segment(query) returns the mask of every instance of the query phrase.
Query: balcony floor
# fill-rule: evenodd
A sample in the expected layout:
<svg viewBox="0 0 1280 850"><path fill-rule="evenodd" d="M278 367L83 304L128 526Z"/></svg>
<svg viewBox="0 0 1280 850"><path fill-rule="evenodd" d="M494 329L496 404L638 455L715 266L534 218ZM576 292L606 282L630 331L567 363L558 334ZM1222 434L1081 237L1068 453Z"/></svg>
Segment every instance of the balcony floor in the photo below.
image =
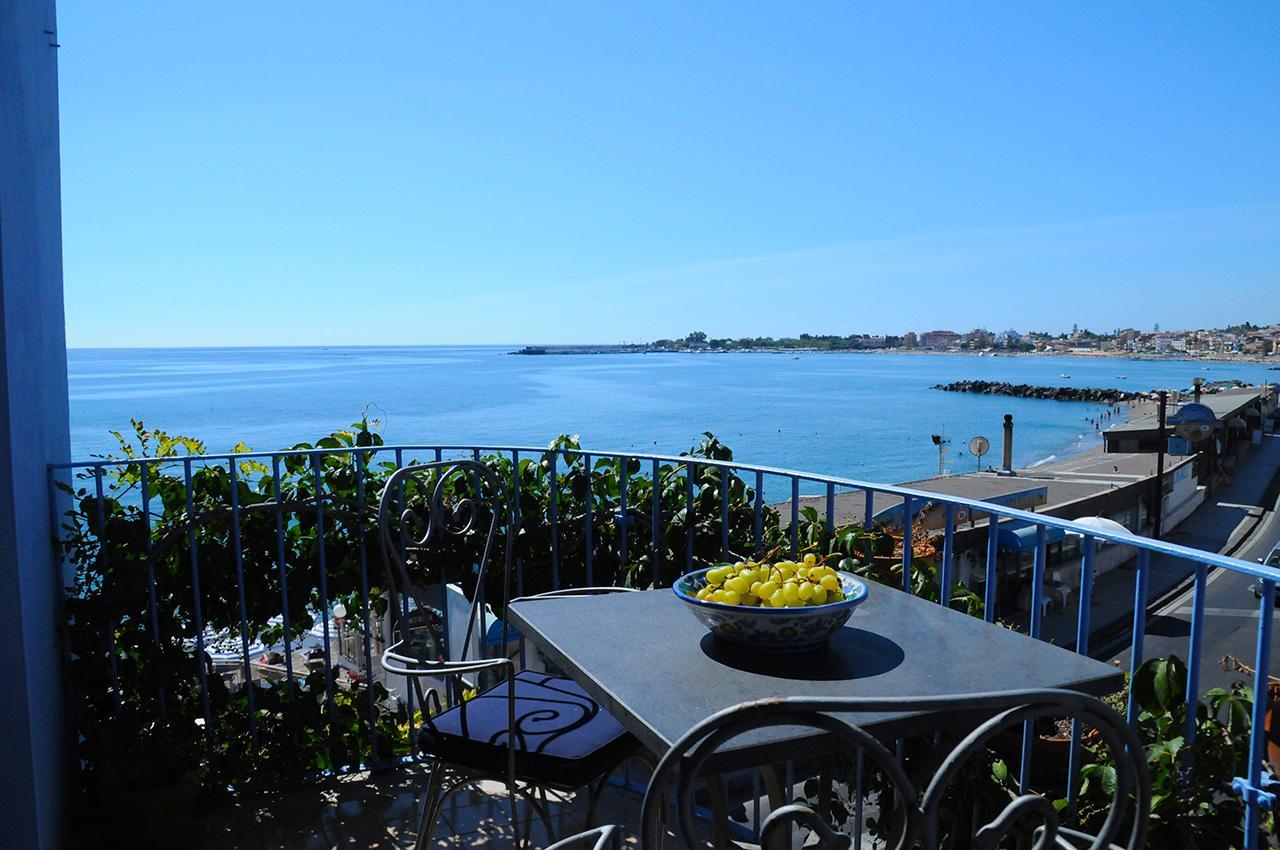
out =
<svg viewBox="0 0 1280 850"><path fill-rule="evenodd" d="M194 846L200 850L323 850L327 848L363 848L370 850L414 847L426 773L420 768L408 767L391 771L357 773L298 788L237 799L202 815L197 822ZM500 783L460 792L447 803L430 847L439 850L476 847L513 848L505 790ZM622 824L628 830L628 843L634 844L641 798L626 789L610 786L602 795L596 822ZM568 796L551 809L560 838L583 829L586 812L586 793ZM534 820L533 844L541 848L549 843L543 827Z"/></svg>

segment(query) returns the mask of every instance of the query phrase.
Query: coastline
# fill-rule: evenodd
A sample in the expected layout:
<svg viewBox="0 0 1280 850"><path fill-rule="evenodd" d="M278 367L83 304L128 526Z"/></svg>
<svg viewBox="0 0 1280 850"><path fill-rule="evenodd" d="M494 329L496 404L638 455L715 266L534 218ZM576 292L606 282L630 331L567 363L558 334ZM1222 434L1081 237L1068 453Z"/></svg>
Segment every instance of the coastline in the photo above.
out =
<svg viewBox="0 0 1280 850"><path fill-rule="evenodd" d="M1025 469L1036 469L1094 454L1102 454L1104 447L1102 435L1106 429L1097 431L1097 444L1080 447L1078 442L1074 442L1026 466ZM1132 420L1154 413L1158 407L1156 402L1144 400L1121 404L1123 416L1114 420L1107 428L1113 428Z"/></svg>
<svg viewBox="0 0 1280 850"><path fill-rule="evenodd" d="M912 348L852 348L828 349L807 347L720 349L649 348L642 344L595 345L530 345L523 349L507 351L507 355L526 356L574 356L616 354L685 354L708 355L738 354L877 355L893 354L922 356L937 355L978 357L1059 357L1150 362L1265 365L1280 372L1280 355L1217 354L1203 357L1190 355L1172 356L1150 353L1128 353L1101 351L990 351L944 350Z"/></svg>

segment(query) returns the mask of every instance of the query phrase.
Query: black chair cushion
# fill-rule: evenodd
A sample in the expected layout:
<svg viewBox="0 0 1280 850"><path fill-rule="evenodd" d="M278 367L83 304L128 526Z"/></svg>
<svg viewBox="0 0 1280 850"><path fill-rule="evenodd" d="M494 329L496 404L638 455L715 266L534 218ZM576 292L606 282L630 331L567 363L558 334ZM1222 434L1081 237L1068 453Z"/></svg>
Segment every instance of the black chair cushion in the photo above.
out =
<svg viewBox="0 0 1280 850"><path fill-rule="evenodd" d="M516 773L520 779L566 789L579 788L593 780L637 747L635 739L572 680L543 673L522 670L515 678ZM423 728L419 741L422 751L461 766L501 774L507 770L508 704L508 683L502 682L433 718Z"/></svg>

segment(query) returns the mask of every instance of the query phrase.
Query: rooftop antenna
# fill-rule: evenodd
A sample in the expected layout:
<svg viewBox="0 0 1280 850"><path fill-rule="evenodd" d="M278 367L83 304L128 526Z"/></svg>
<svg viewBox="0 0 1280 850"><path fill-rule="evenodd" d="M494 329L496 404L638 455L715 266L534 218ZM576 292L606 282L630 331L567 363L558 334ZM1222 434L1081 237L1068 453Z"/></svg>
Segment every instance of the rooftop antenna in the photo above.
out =
<svg viewBox="0 0 1280 850"><path fill-rule="evenodd" d="M939 476L945 475L944 468L945 446L951 441L938 434L934 434L930 436L932 441L938 448L939 454L939 468L938 472Z"/></svg>

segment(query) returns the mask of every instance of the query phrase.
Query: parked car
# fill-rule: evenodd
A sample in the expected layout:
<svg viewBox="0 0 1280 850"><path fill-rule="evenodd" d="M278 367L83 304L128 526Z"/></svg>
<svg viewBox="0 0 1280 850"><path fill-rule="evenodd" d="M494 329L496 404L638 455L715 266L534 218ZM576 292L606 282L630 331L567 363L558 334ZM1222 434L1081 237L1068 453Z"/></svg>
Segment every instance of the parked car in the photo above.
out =
<svg viewBox="0 0 1280 850"><path fill-rule="evenodd" d="M1259 558L1259 562L1272 567L1280 568L1280 544L1278 544L1265 559ZM1254 597L1261 599L1262 591L1261 583L1257 583L1253 585ZM1277 583L1275 590L1275 602L1280 605L1280 583Z"/></svg>

